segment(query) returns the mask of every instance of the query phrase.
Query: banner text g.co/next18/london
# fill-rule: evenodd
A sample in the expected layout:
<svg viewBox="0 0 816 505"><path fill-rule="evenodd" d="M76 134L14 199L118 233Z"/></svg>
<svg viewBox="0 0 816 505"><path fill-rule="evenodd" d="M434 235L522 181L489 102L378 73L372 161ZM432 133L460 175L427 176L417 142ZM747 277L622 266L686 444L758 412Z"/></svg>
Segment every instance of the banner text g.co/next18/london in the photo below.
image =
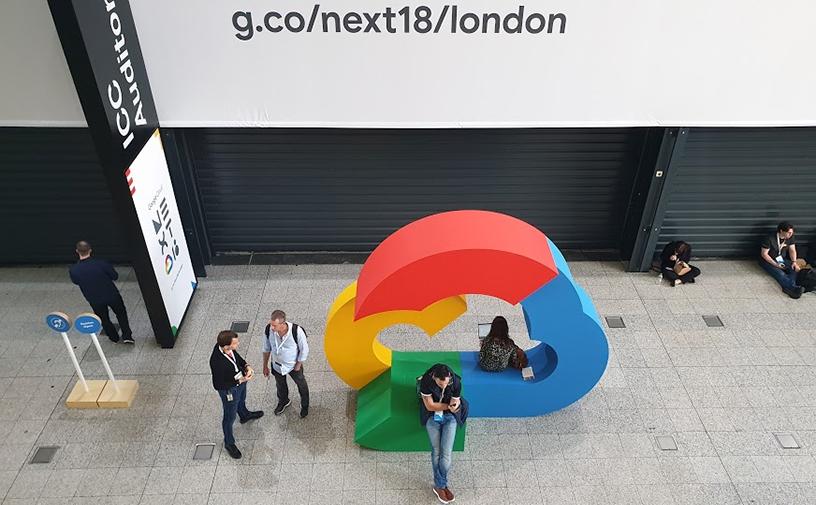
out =
<svg viewBox="0 0 816 505"><path fill-rule="evenodd" d="M297 33L378 33L383 34L410 33L425 34L429 33L472 34L565 34L567 18L565 13L545 14L533 12L521 5L515 11L476 13L463 11L456 5L444 5L436 10L424 5L412 8L408 6L397 9L390 7L378 12L336 11L322 11L320 4L314 4L308 16L296 11L282 12L270 11L256 17L249 11L236 11L231 18L237 39L245 41L252 39L255 34L263 32L278 33L282 32Z"/></svg>

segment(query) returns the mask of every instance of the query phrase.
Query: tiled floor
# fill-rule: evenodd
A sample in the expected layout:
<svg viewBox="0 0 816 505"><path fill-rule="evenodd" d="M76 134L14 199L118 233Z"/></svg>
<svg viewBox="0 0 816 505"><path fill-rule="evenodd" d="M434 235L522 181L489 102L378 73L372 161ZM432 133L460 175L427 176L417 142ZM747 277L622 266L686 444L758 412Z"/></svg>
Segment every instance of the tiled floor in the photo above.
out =
<svg viewBox="0 0 816 505"><path fill-rule="evenodd" d="M124 269L121 284L137 338L136 348L101 340L117 376L138 379L141 387L134 407L119 411L67 411L63 402L76 379L62 343L41 321L52 309L76 314L88 308L63 268L0 268L0 499L3 503L222 504L291 503L433 503L429 455L420 453L376 453L353 444L355 393L333 375L321 349L325 315L332 299L360 271L357 265L210 267L197 292L176 348L162 351L150 336L148 320L132 273ZM696 284L673 288L658 284L653 274L626 274L618 263L573 262L575 277L588 289L601 315L622 315L627 328L607 331L612 350L609 367L599 386L580 402L560 412L534 419L470 419L465 453L455 453L451 481L459 503L593 504L816 504L816 296L809 294L797 301L790 300L751 262L701 262L703 275ZM306 369L313 397L310 417L300 421L294 408L278 419L271 415L275 387L262 378L249 384L249 406L270 412L262 420L235 427L244 458L237 463L221 450L220 403L210 384L208 361L216 333L237 319L253 322L240 347L250 363L260 364L259 333L274 308L281 308L309 331L312 353ZM381 339L396 349L475 349L476 322L489 322L496 313L508 316L516 342L526 342L520 309L486 297L472 297L470 312L430 342L411 326L392 327ZM100 361L86 338L70 334L87 376L105 378ZM28 465L36 445L61 446L51 465ZM217 442L214 460L198 463L191 459L195 442ZM782 450L772 434L793 433L803 448ZM673 435L679 450L659 451L656 435ZM726 327L706 328L702 314L719 314Z"/></svg>

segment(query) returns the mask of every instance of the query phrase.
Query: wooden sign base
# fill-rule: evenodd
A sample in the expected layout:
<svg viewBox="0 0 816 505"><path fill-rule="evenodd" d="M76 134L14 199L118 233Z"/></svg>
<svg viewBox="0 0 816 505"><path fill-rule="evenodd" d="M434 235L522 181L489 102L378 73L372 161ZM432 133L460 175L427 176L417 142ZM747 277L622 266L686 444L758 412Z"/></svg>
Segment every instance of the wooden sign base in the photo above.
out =
<svg viewBox="0 0 816 505"><path fill-rule="evenodd" d="M106 380L86 380L89 390L87 393L83 387L81 381L77 381L66 401L66 407L78 409L94 409L98 408L97 400L108 381Z"/></svg>
<svg viewBox="0 0 816 505"><path fill-rule="evenodd" d="M66 407L74 409L94 409L101 408L105 409L118 408L128 408L131 406L139 387L137 380L116 380L119 389L118 393L114 388L112 383L108 380L87 380L89 391L85 391L80 381L77 382L66 400Z"/></svg>
<svg viewBox="0 0 816 505"><path fill-rule="evenodd" d="M99 408L129 408L133 402L139 387L137 380L117 380L118 392L115 389L112 382L108 380L104 389L100 395L97 401Z"/></svg>

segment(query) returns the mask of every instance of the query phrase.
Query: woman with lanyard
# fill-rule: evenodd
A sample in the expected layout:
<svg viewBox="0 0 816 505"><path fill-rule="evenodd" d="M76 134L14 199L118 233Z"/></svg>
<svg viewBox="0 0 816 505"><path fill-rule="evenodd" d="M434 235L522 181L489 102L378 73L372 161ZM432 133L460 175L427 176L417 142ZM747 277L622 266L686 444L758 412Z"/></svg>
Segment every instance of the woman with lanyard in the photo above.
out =
<svg viewBox="0 0 816 505"><path fill-rule="evenodd" d="M219 394L223 407L223 417L222 424L225 448L232 458L238 459L242 456L235 443L233 432L233 425L237 415L242 424L265 415L263 411L249 411L245 405L246 395L246 382L253 378L254 372L245 361L237 352L239 341L238 334L232 331L226 330L220 332L217 337L217 341L210 358L210 366L212 374L213 387Z"/></svg>

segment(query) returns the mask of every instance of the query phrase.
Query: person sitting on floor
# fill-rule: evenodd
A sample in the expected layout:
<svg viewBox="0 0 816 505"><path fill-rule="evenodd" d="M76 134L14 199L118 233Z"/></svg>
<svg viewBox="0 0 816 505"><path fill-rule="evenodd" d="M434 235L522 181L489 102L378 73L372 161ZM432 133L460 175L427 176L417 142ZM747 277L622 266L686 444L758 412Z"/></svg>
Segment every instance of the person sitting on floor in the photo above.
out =
<svg viewBox="0 0 816 505"><path fill-rule="evenodd" d="M506 319L501 316L496 316L492 322L490 330L487 336L483 339L479 353L479 359L478 363L481 368L486 371L501 371L509 367L520 369L524 368L529 365L526 355L522 349L517 346L509 336L509 327Z"/></svg>
<svg viewBox="0 0 816 505"><path fill-rule="evenodd" d="M797 272L801 269L796 262L797 256L796 244L794 236L794 226L788 222L780 222L775 232L765 237L761 244L759 262L760 266L778 282L785 294L794 299L800 298L803 292L803 288L797 284Z"/></svg>
<svg viewBox="0 0 816 505"><path fill-rule="evenodd" d="M661 272L664 278L668 280L673 287L683 283L694 283L696 277L700 275L700 269L689 264L691 256L691 246L687 243L683 241L674 241L667 244L664 248L661 254Z"/></svg>

